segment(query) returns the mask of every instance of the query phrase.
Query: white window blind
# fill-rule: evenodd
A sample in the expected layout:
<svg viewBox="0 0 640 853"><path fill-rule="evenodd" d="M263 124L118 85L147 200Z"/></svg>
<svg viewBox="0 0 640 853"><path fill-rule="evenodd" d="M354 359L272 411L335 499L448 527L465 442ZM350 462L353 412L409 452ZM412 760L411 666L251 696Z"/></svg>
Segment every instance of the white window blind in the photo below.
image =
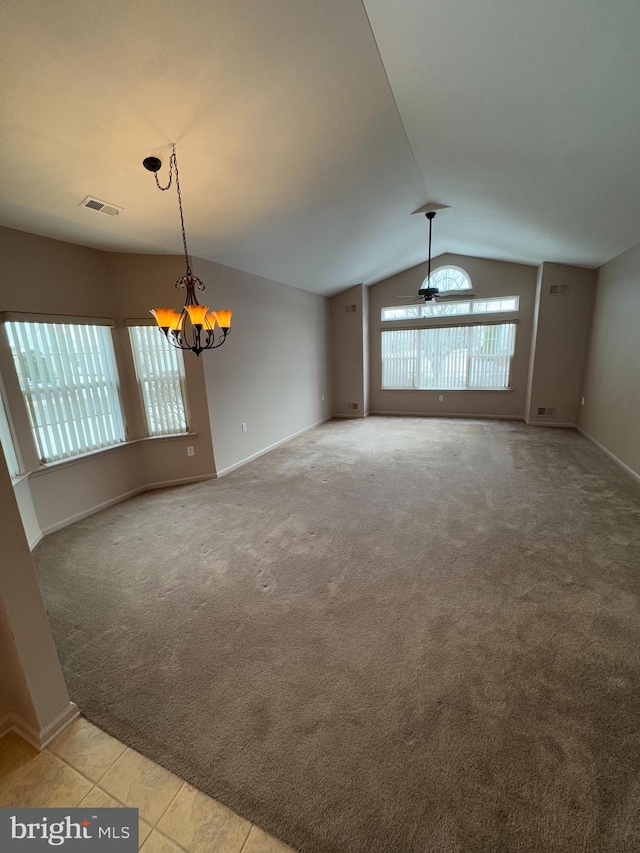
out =
<svg viewBox="0 0 640 853"><path fill-rule="evenodd" d="M511 364L515 348L515 323L382 331L382 387L388 389L504 389L509 387Z"/></svg>
<svg viewBox="0 0 640 853"><path fill-rule="evenodd" d="M15 477L19 474L20 468L14 446L13 439L9 425L4 402L0 396L0 442L6 461L10 476Z"/></svg>
<svg viewBox="0 0 640 853"><path fill-rule="evenodd" d="M186 388L183 355L181 351L174 348L156 326L130 326L129 331L138 382L145 411L149 436L170 435L188 432L186 408Z"/></svg>
<svg viewBox="0 0 640 853"><path fill-rule="evenodd" d="M110 328L103 325L7 322L6 326L16 368L41 461L49 462L75 456L82 453L110 446L126 440L118 389L118 380Z"/></svg>

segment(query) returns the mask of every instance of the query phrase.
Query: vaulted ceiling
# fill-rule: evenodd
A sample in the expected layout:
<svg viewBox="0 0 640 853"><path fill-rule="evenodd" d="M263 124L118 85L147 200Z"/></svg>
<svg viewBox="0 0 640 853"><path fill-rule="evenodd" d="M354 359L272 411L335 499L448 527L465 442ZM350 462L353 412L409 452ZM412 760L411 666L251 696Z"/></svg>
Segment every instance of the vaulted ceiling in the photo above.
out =
<svg viewBox="0 0 640 853"><path fill-rule="evenodd" d="M596 267L640 239L640 51L640 4L633 0L363 0L165 0L59 0L55 3L2 0L0 115L0 224L103 249L148 252L181 251L175 195L158 191L140 161L151 153L167 160L171 143L176 142L191 253L318 293L332 293L359 282L370 283L426 259L426 222L409 214L430 199L452 206L435 220L434 250L537 263L546 260ZM78 206L87 194L125 208L113 219Z"/></svg>

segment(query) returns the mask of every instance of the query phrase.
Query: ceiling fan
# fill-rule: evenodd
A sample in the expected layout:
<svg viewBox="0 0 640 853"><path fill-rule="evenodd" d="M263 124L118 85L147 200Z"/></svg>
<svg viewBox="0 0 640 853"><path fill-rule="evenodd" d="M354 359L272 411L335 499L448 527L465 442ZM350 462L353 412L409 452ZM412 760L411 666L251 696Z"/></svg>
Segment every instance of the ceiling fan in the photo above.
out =
<svg viewBox="0 0 640 853"><path fill-rule="evenodd" d="M440 302L460 300L462 298L472 298L476 295L468 290L461 290L455 291L451 290L442 292L436 287L430 286L431 278L431 260L432 226L437 210L446 207L443 205L429 204L414 213L424 212L429 222L428 257L428 274L426 280L420 288L417 295L403 296L397 296L393 298L407 302L421 302L435 304Z"/></svg>

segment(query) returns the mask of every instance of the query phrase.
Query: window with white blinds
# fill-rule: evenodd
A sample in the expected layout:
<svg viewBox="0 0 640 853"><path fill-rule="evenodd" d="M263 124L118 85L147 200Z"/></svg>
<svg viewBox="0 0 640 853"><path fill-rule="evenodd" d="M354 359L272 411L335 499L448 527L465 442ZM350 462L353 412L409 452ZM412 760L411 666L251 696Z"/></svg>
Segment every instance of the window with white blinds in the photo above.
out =
<svg viewBox="0 0 640 853"><path fill-rule="evenodd" d="M15 478L20 472L20 468L14 446L12 434L9 425L4 402L0 395L0 444L3 450L10 476Z"/></svg>
<svg viewBox="0 0 640 853"><path fill-rule="evenodd" d="M181 351L174 348L156 326L130 326L129 331L139 387L144 407L149 435L153 436L181 434L188 431L186 399L186 388L183 355Z"/></svg>
<svg viewBox="0 0 640 853"><path fill-rule="evenodd" d="M435 303L431 302L419 305L390 306L381 308L381 321L406 320L484 313L517 312L519 308L519 296L482 299L475 299Z"/></svg>
<svg viewBox="0 0 640 853"><path fill-rule="evenodd" d="M515 349L515 323L486 325L469 325L453 327L437 327L382 331L382 387L386 389L441 389L459 390L474 389L493 390L509 388L511 365Z"/></svg>
<svg viewBox="0 0 640 853"><path fill-rule="evenodd" d="M125 430L119 396L118 379L110 327L102 325L90 325L22 322L7 322L6 327L21 388L29 416L40 458L44 462L59 460L116 444L125 440Z"/></svg>

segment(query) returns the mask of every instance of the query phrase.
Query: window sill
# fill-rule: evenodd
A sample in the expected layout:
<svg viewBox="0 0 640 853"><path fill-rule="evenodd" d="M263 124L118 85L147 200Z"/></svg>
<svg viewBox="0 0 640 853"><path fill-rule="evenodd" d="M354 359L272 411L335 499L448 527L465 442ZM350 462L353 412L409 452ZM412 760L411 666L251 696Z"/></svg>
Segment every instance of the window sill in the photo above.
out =
<svg viewBox="0 0 640 853"><path fill-rule="evenodd" d="M150 442L164 442L197 437L197 431L172 435L147 436L123 442L107 447L48 463L42 463L40 467L22 475L21 478L28 477L29 479L42 476L54 470L60 470L104 455L123 451L133 446ZM14 485L19 481L14 479Z"/></svg>

